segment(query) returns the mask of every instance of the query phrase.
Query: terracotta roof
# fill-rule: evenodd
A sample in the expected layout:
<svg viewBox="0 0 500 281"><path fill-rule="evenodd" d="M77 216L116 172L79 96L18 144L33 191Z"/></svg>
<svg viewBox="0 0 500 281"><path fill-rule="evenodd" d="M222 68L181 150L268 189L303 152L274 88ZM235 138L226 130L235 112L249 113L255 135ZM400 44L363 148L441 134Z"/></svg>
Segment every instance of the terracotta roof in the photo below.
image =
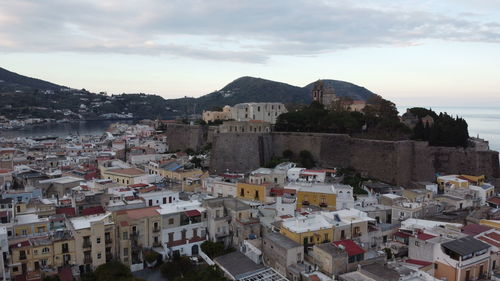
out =
<svg viewBox="0 0 500 281"><path fill-rule="evenodd" d="M492 228L487 226L476 224L468 224L462 228L461 231L464 233L468 235L475 236L491 229Z"/></svg>
<svg viewBox="0 0 500 281"><path fill-rule="evenodd" d="M482 240L482 241L487 243L488 244L493 246L498 247L500 248L500 242L494 240L484 236L480 236L478 237L477 238L477 239Z"/></svg>
<svg viewBox="0 0 500 281"><path fill-rule="evenodd" d="M417 235L417 239L422 240L428 240L433 238L436 237L436 236L424 233L420 233L418 234Z"/></svg>
<svg viewBox="0 0 500 281"><path fill-rule="evenodd" d="M500 205L500 197L494 197L489 199L488 198L487 202L490 203L497 205Z"/></svg>
<svg viewBox="0 0 500 281"><path fill-rule="evenodd" d="M132 184L127 186L131 188L143 187L147 187L148 185L149 184L139 183L137 184Z"/></svg>
<svg viewBox="0 0 500 281"><path fill-rule="evenodd" d="M82 210L81 215L84 216L100 214L105 213L105 211L103 207L101 206L98 206L94 207L90 207Z"/></svg>
<svg viewBox="0 0 500 281"><path fill-rule="evenodd" d="M394 233L394 236L405 238L407 238L411 236L410 234L402 232L398 232Z"/></svg>
<svg viewBox="0 0 500 281"><path fill-rule="evenodd" d="M423 266L421 267L425 267L428 266L432 264L432 262L423 261L421 260L412 259L408 259L404 262L408 263Z"/></svg>
<svg viewBox="0 0 500 281"><path fill-rule="evenodd" d="M8 173L12 171L11 170L5 169L0 169L0 174Z"/></svg>
<svg viewBox="0 0 500 281"><path fill-rule="evenodd" d="M11 250L12 249L26 247L31 245L29 240L24 240L26 241L23 241L10 245Z"/></svg>
<svg viewBox="0 0 500 281"><path fill-rule="evenodd" d="M68 217L72 217L77 215L76 214L75 208L71 207L60 207L56 209L56 214L64 214Z"/></svg>
<svg viewBox="0 0 500 281"><path fill-rule="evenodd" d="M137 209L126 210L127 215L129 219L133 220L140 219L145 217L149 217L159 215L159 214L156 210L160 208L161 207L155 206L154 207L150 207Z"/></svg>
<svg viewBox="0 0 500 281"><path fill-rule="evenodd" d="M349 240L334 241L333 244L337 246L337 247L341 245L343 246L345 250L348 254L348 256L354 256L365 253L365 251L357 244L353 241L349 239Z"/></svg>
<svg viewBox="0 0 500 281"><path fill-rule="evenodd" d="M201 216L201 213L197 210L189 210L187 211L186 211L183 213L187 215L185 216L192 217L197 216Z"/></svg>

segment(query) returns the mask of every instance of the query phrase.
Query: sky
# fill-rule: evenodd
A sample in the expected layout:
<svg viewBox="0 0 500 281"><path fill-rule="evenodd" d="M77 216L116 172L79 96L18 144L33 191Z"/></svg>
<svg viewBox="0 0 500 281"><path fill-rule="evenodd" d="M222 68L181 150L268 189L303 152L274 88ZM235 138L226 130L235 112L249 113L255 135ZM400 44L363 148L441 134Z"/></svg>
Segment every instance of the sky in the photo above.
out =
<svg viewBox="0 0 500 281"><path fill-rule="evenodd" d="M345 0L341 1L313 0L309 1L289 0L225 0L213 1L191 0L0 0L0 67L25 75L76 88L113 93L130 93L141 92L158 94L166 98L203 95L219 89L240 76L254 76L302 86L318 79L334 79L348 81L365 87L401 105L429 103L435 105L483 105L500 104L500 0L442 0L438 1L416 0Z"/></svg>

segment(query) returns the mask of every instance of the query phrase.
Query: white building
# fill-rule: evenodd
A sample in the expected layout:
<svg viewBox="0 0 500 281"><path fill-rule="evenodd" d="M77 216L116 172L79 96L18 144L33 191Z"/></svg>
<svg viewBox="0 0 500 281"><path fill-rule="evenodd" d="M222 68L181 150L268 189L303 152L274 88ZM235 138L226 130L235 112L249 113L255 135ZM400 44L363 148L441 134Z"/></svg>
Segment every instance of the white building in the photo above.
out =
<svg viewBox="0 0 500 281"><path fill-rule="evenodd" d="M146 201L146 206L159 206L165 204L171 204L178 201L179 199L179 193L178 191L168 190L163 190L159 191L142 193L138 193L138 197L142 198Z"/></svg>
<svg viewBox="0 0 500 281"><path fill-rule="evenodd" d="M161 239L165 254L171 256L175 254L188 256L197 255L199 252L200 246L206 239L207 220L206 209L201 206L201 202L197 201L180 201L170 204L161 205L157 212L162 216L163 226L161 234Z"/></svg>

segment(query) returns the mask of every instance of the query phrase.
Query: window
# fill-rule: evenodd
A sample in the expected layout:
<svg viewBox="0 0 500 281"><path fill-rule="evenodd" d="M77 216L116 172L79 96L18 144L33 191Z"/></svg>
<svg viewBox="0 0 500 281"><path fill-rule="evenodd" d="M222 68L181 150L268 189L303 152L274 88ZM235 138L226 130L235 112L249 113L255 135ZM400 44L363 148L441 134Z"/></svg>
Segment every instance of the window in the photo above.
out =
<svg viewBox="0 0 500 281"><path fill-rule="evenodd" d="M128 248L124 248L123 250L123 254L125 257L129 255L128 254L129 249Z"/></svg>
<svg viewBox="0 0 500 281"><path fill-rule="evenodd" d="M168 223L170 225L174 224L174 219L173 218L169 218Z"/></svg>
<svg viewBox="0 0 500 281"><path fill-rule="evenodd" d="M126 232L123 232L123 240L128 240L128 232L124 231Z"/></svg>
<svg viewBox="0 0 500 281"><path fill-rule="evenodd" d="M20 232L22 232L22 235L27 235L27 231L28 230L24 229Z"/></svg>
<svg viewBox="0 0 500 281"><path fill-rule="evenodd" d="M101 238L99 237L96 238L96 243L99 244L101 243Z"/></svg>
<svg viewBox="0 0 500 281"><path fill-rule="evenodd" d="M102 255L101 253L98 253L97 256L98 259L101 259Z"/></svg>
<svg viewBox="0 0 500 281"><path fill-rule="evenodd" d="M18 272L18 267L16 266L15 265L12 269L13 272Z"/></svg>
<svg viewBox="0 0 500 281"><path fill-rule="evenodd" d="M36 250L33 250L33 254L36 255L38 255L38 250L34 249Z"/></svg>
<svg viewBox="0 0 500 281"><path fill-rule="evenodd" d="M42 267L43 266L47 266L47 259L42 259L41 262Z"/></svg>
<svg viewBox="0 0 500 281"><path fill-rule="evenodd" d="M42 253L45 254L50 252L48 251L50 251L48 247L46 247L42 249Z"/></svg>
<svg viewBox="0 0 500 281"><path fill-rule="evenodd" d="M418 247L419 247L419 241L415 241L415 246Z"/></svg>

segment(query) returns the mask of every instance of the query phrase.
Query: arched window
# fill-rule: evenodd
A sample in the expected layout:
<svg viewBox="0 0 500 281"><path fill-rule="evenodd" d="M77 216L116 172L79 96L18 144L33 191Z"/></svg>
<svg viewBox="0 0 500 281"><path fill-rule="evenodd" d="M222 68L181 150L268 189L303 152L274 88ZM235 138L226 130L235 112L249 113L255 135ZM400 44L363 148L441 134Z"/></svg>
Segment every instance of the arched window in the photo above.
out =
<svg viewBox="0 0 500 281"><path fill-rule="evenodd" d="M46 247L42 249L42 253L44 253L44 254L49 252L50 251L48 247Z"/></svg>

